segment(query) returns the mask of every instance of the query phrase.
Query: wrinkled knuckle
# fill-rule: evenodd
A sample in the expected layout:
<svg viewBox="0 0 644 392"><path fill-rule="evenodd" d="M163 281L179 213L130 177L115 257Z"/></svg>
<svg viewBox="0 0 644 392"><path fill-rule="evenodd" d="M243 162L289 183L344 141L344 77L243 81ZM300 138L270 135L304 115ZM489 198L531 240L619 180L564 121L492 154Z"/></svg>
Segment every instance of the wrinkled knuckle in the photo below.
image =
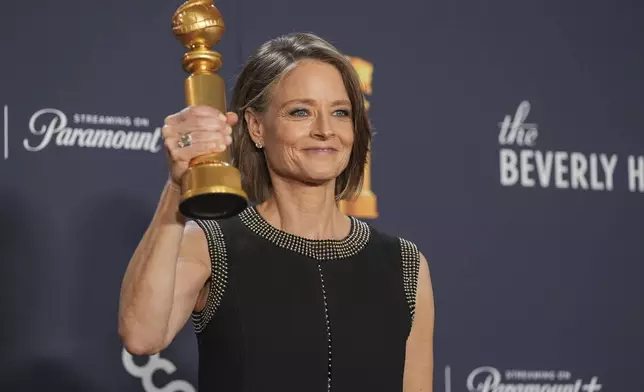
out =
<svg viewBox="0 0 644 392"><path fill-rule="evenodd" d="M172 129L173 129L169 124L168 126L167 124L163 126L161 130L161 133L164 139L165 137L166 139L172 135Z"/></svg>
<svg viewBox="0 0 644 392"><path fill-rule="evenodd" d="M185 114L188 115L192 116L200 114L203 109L202 109L201 105L191 105L185 108Z"/></svg>
<svg viewBox="0 0 644 392"><path fill-rule="evenodd" d="M169 125L174 125L180 122L181 116L182 116L182 112L178 112L169 115L165 117L164 122L164 124Z"/></svg>
<svg viewBox="0 0 644 392"><path fill-rule="evenodd" d="M207 118L201 117L197 117L193 120L193 124L197 130L206 131L209 127L209 123Z"/></svg>
<svg viewBox="0 0 644 392"><path fill-rule="evenodd" d="M209 106L205 105L195 105L191 107L191 114L195 115L196 116L210 116L217 115L218 111L215 109Z"/></svg>
<svg viewBox="0 0 644 392"><path fill-rule="evenodd" d="M183 121L182 125L187 126L191 124L195 121L196 116L190 113L186 113L183 117Z"/></svg>
<svg viewBox="0 0 644 392"><path fill-rule="evenodd" d="M218 144L222 143L224 139L222 134L218 132L213 132L208 135L208 141L213 144Z"/></svg>
<svg viewBox="0 0 644 392"><path fill-rule="evenodd" d="M187 107L183 113L183 117L184 121L188 122L192 122L195 117L198 117L198 113L194 107L190 106L191 107Z"/></svg>
<svg viewBox="0 0 644 392"><path fill-rule="evenodd" d="M213 146L216 144L212 142L208 142L202 144L199 149L200 153L209 153L214 152Z"/></svg>

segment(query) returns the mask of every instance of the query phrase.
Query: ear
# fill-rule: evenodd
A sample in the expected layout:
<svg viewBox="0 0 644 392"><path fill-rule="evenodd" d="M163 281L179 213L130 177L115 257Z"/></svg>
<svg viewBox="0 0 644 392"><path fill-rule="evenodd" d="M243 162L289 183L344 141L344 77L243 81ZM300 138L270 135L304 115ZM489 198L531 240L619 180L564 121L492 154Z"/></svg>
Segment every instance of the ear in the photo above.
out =
<svg viewBox="0 0 644 392"><path fill-rule="evenodd" d="M247 108L244 112L244 117L248 127L248 131L253 143L263 145L263 129L260 115L251 108Z"/></svg>

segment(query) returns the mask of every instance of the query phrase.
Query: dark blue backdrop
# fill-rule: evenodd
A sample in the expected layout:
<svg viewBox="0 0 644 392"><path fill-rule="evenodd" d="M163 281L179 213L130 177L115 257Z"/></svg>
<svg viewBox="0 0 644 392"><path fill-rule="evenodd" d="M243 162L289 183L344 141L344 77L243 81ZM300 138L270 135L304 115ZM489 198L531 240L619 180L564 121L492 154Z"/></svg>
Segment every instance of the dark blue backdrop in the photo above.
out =
<svg viewBox="0 0 644 392"><path fill-rule="evenodd" d="M520 384L534 385L523 392L638 391L644 366L644 218L644 45L644 7L638 2L625 0L557 2L400 0L396 2L353 1L223 0L216 2L229 29L216 49L224 55L223 75L231 86L244 58L266 39L291 31L312 31L335 43L342 51L374 65L370 112L377 131L373 146L372 187L378 198L379 217L371 222L376 227L416 242L430 261L436 297L435 390L443 392L518 392ZM165 116L184 106L182 48L170 32L170 21L179 1L69 1L9 3L2 5L0 83L2 126L0 173L1 270L0 287L2 317L0 391L193 391L196 373L196 341L189 325L159 357L134 359L123 353L116 329L119 287L127 262L150 218L167 172L156 131ZM149 139L138 149L110 148L71 136L73 129L110 129ZM113 124L95 125L109 115Z"/></svg>

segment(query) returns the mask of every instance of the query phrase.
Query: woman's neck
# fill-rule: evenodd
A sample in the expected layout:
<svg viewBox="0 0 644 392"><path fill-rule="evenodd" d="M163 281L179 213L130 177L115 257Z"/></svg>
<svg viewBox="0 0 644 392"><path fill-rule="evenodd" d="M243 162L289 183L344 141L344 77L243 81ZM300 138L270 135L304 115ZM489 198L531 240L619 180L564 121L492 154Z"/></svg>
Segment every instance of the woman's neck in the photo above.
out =
<svg viewBox="0 0 644 392"><path fill-rule="evenodd" d="M260 204L257 209L264 219L275 227L290 234L309 239L344 239L349 233L351 225L349 218L340 211L335 200L335 185L332 181L328 184L317 186L309 186L299 183L287 183L279 181L273 181L272 197Z"/></svg>

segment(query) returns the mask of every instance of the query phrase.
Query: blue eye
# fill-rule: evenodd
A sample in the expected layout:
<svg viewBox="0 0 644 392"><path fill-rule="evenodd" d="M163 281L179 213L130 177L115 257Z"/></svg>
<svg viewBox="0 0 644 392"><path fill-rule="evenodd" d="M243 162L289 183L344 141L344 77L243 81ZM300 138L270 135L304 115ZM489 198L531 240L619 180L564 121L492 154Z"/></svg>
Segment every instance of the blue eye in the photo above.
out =
<svg viewBox="0 0 644 392"><path fill-rule="evenodd" d="M290 115L298 117L306 116L308 113L309 112L305 109L295 109L290 112Z"/></svg>
<svg viewBox="0 0 644 392"><path fill-rule="evenodd" d="M348 110L343 109L341 110L336 110L334 113L334 115L344 116L345 117L350 116L350 111Z"/></svg>

